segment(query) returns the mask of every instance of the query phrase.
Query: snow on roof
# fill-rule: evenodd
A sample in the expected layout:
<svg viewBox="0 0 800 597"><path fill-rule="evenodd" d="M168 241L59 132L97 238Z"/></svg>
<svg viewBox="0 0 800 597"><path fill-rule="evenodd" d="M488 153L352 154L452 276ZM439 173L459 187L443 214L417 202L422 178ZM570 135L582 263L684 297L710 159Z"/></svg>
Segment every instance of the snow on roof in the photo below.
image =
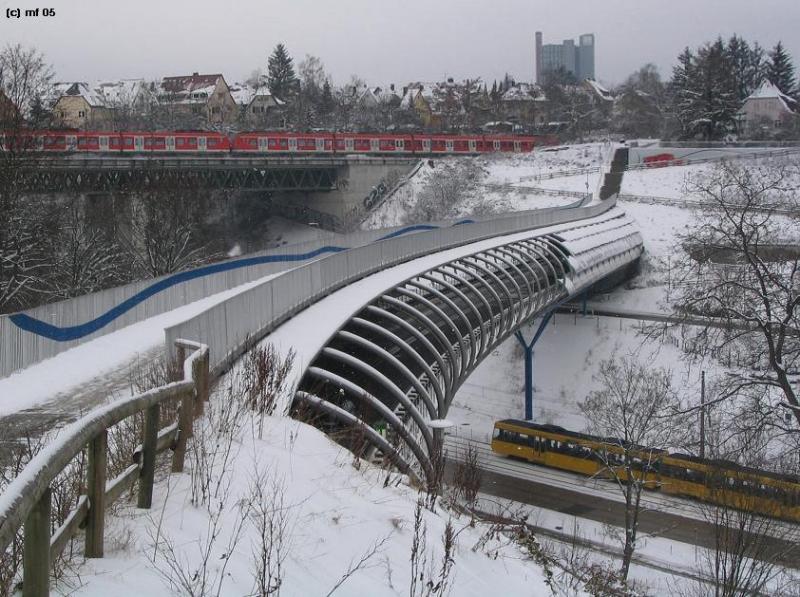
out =
<svg viewBox="0 0 800 597"><path fill-rule="evenodd" d="M414 105L414 99L418 91L417 88L409 87L405 92L400 102L400 108L405 109L412 109Z"/></svg>
<svg viewBox="0 0 800 597"><path fill-rule="evenodd" d="M256 95L256 88L247 84L234 83L230 86L229 90L236 104L242 106L248 106L250 103Z"/></svg>
<svg viewBox="0 0 800 597"><path fill-rule="evenodd" d="M163 77L160 87L162 94L160 99L168 101L171 103L181 103L185 104L196 103L206 103L209 97L213 94L219 80L225 78L220 74L200 75L196 73L188 76Z"/></svg>
<svg viewBox="0 0 800 597"><path fill-rule="evenodd" d="M72 83L56 83L54 89L57 94L55 96L57 101L63 97L68 96L74 97L79 96L83 98L89 106L96 107L107 107L107 100L98 89L83 82L74 82Z"/></svg>
<svg viewBox="0 0 800 597"><path fill-rule="evenodd" d="M788 113L797 111L798 105L797 101L793 98L783 93L773 84L769 80L764 80L759 88L747 97L745 101L762 99L767 100L778 100Z"/></svg>
<svg viewBox="0 0 800 597"><path fill-rule="evenodd" d="M255 86L244 83L233 83L229 88L230 93L237 105L242 106L247 106L257 97L269 97L277 105L282 105L284 102L271 94L266 84Z"/></svg>
<svg viewBox="0 0 800 597"><path fill-rule="evenodd" d="M505 92L502 97L502 101L544 101L544 95L539 87L526 83L517 83Z"/></svg>
<svg viewBox="0 0 800 597"><path fill-rule="evenodd" d="M401 99L395 88L394 84L383 86L375 86L371 91L378 101L382 103L389 103L393 101L397 101Z"/></svg>
<svg viewBox="0 0 800 597"><path fill-rule="evenodd" d="M609 90L604 87L592 78L586 78L585 82L600 98L608 101L612 101L613 97Z"/></svg>
<svg viewBox="0 0 800 597"><path fill-rule="evenodd" d="M110 106L129 105L134 103L137 99L140 93L146 90L146 82L142 79L122 79L114 81L104 81L93 84L94 89L104 97L106 102Z"/></svg>

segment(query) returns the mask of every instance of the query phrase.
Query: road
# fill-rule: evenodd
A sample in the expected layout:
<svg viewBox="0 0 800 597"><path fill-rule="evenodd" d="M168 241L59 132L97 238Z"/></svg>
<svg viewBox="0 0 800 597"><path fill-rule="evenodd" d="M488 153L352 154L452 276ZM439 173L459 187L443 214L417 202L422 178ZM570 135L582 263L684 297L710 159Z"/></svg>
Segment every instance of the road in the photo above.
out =
<svg viewBox="0 0 800 597"><path fill-rule="evenodd" d="M467 444L471 443L477 449L482 473L481 492L498 498L510 500L593 521L623 527L625 514L621 493L609 482L587 479L561 471L557 471L494 455L487 444L448 436L446 443L447 452L461 455ZM648 491L642 500L643 509L640 515L639 532L714 550L715 527L705 520L700 506L696 503ZM800 525L771 520L768 553L778 554L777 559L780 565L800 569Z"/></svg>

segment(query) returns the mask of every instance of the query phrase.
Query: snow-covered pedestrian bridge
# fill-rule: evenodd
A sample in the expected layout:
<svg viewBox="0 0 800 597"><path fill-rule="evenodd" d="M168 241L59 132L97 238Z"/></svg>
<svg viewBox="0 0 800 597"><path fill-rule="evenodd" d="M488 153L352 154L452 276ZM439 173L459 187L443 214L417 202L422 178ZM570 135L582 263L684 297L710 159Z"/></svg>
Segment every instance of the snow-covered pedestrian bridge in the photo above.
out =
<svg viewBox="0 0 800 597"><path fill-rule="evenodd" d="M611 207L599 215L470 244L453 251L443 259L421 259L404 265L393 275L382 275L383 280L361 280L361 293L343 301L332 295L329 306L315 313L300 314L291 327L298 329L299 320L309 317L303 327L318 332L316 344L301 352L300 378L293 407L318 412L317 424L343 438L348 447L366 458L389 458L400 470L420 477L434 475L431 455L436 450L435 421L445 419L454 394L482 359L521 325L600 282L632 271L643 250L642 239L633 222L619 208Z"/></svg>

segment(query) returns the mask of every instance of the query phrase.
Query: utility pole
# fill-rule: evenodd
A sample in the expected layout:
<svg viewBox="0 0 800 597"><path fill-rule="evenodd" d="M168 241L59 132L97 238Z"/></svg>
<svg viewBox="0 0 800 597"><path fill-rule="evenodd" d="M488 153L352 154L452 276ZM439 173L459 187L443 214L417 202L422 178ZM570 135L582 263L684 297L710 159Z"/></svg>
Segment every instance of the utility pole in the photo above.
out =
<svg viewBox="0 0 800 597"><path fill-rule="evenodd" d="M700 420L700 442L699 455L702 460L705 455L705 371L701 371L701 397Z"/></svg>

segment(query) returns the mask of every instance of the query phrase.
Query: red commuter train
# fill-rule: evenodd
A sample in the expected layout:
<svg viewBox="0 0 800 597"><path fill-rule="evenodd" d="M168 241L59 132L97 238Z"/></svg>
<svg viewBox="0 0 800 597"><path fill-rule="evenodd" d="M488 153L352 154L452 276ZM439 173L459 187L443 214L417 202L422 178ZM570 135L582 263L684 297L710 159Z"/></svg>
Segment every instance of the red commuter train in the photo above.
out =
<svg viewBox="0 0 800 597"><path fill-rule="evenodd" d="M495 152L529 153L537 145L552 145L556 140L549 136L414 134L358 133L343 133L247 132L228 135L222 133L202 131L160 132L52 131L25 133L26 143L35 150L50 153L87 154L210 154L259 155L284 154L326 155L345 154L385 155L439 155L456 154L471 155ZM5 136L0 133L0 148L5 148Z"/></svg>

